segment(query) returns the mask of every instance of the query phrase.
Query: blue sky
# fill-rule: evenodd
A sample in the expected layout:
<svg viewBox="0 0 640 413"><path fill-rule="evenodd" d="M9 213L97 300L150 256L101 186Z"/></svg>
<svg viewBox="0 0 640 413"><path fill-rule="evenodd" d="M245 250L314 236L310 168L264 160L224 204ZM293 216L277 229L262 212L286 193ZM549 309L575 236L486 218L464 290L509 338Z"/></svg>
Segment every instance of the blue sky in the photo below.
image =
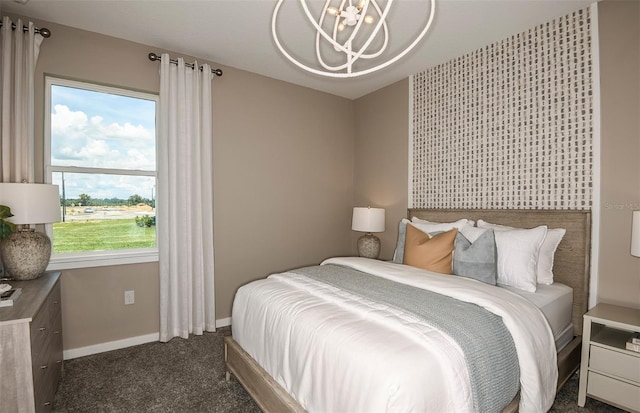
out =
<svg viewBox="0 0 640 413"><path fill-rule="evenodd" d="M56 85L52 85L51 94L51 162L53 166L76 166L115 169L155 171L156 167L155 150L155 101L135 98ZM150 199L154 182L154 178L120 175L90 175L65 173L66 197L75 198L81 193L86 193L93 198L107 198L116 197L126 199L134 193ZM53 174L53 183L61 185L60 174Z"/></svg>

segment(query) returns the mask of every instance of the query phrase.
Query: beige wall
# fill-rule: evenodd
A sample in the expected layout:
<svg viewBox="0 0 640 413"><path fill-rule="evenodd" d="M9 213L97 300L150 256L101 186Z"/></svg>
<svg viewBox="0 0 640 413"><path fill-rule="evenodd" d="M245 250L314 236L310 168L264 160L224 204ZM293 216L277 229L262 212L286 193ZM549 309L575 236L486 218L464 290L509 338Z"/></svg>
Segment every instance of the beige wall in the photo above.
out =
<svg viewBox="0 0 640 413"><path fill-rule="evenodd" d="M598 8L600 64L601 112L601 208L598 301L640 307L640 259L630 255L631 220L633 210L640 210L640 2L608 0L600 3Z"/></svg>
<svg viewBox="0 0 640 413"><path fill-rule="evenodd" d="M329 256L348 255L351 251L350 217L353 195L354 105L352 101L232 68L212 64L224 70L224 77L214 79L213 90L214 124L214 229L216 284L216 318L222 319L230 316L234 293L239 286L273 272L316 263ZM71 349L154 333L159 330L158 267L156 263L62 271L64 349ZM158 93L159 85L158 64L148 60L147 53L162 50L89 32L34 20L41 27L48 27L54 33L42 45L36 73L36 176L42 177L43 107L44 74ZM123 306L123 291L135 288L136 304Z"/></svg>
<svg viewBox="0 0 640 413"><path fill-rule="evenodd" d="M66 350L122 339L156 333L159 327L159 296L158 267L157 263L67 270L63 272L61 285L63 308L63 343ZM135 290L135 305L123 305L123 291Z"/></svg>
<svg viewBox="0 0 640 413"><path fill-rule="evenodd" d="M640 209L640 2L606 0L598 5L599 20L602 123L601 152L601 210L599 268L599 286L596 300L640 308L640 259L630 256L631 209ZM391 205L387 210L387 230L381 237L383 245L382 258L390 259L397 234L396 224L405 213L404 209L408 203L407 164L408 84L403 81L356 100L357 127L354 192L356 204L372 203L382 206Z"/></svg>
<svg viewBox="0 0 640 413"><path fill-rule="evenodd" d="M406 216L408 195L408 78L365 96L355 101L356 113L356 155L354 165L354 206L385 207L386 231L377 235L381 240L381 259L392 259L397 237L397 226L400 219ZM353 233L353 254L357 253L356 242L361 233Z"/></svg>
<svg viewBox="0 0 640 413"><path fill-rule="evenodd" d="M224 82L216 82L215 121L214 154L214 239L216 280L217 318L229 317L234 292L240 285L273 272L318 263L326 257L350 254L350 225L353 194L353 141L354 129L352 101L244 72L226 70Z"/></svg>

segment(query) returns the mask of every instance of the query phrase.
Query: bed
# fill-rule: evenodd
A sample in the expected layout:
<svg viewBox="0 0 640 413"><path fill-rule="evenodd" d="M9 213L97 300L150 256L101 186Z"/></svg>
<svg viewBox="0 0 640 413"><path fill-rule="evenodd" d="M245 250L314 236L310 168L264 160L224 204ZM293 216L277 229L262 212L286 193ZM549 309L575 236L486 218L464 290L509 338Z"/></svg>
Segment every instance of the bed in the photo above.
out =
<svg viewBox="0 0 640 413"><path fill-rule="evenodd" d="M248 324L236 315L236 303L234 302L233 336L225 338L225 357L228 371L227 378L232 373L246 389L264 412L305 411L303 406L308 406L309 410L329 410L331 406L348 406L347 410L364 410L363 406L371 406L368 400L360 400L353 403L341 398L345 392L330 386L349 387L344 384L357 387L359 381L373 380L368 386L381 386L375 380L397 386L402 389L409 388L422 380L429 380L429 386L434 396L443 398L435 405L441 410L474 410L473 406L477 406L475 392L472 398L464 388L453 394L445 385L439 386L433 379L421 377L422 370L430 370L430 374L434 374L448 379L459 376L468 381L464 371L458 366L461 362L447 361L446 366L430 364L428 369L414 369L418 371L413 373L411 365L406 365L406 361L390 361L389 365L380 364L385 374L376 373L374 369L367 370L372 363L350 366L350 360L359 358L349 353L343 337L323 342L325 356L340 363L356 373L350 376L340 373L337 377L335 371L323 371L322 357L308 357L306 366L297 365L286 367L292 370L306 370L305 380L293 377L288 377L286 372L278 371L274 366L295 359L295 354L286 353L296 351L286 333L278 334L278 331L306 330L284 323L279 328L265 327L264 320L248 328L241 325ZM580 358L582 315L587 309L589 267L590 213L581 211L484 210L425 210L409 209L408 214L409 219L415 217L437 222L451 222L463 217L475 221L480 219L497 224L523 228L532 228L542 224L552 228L562 227L566 229L566 233L557 249L553 266L554 284L541 288L545 290L544 298L533 306L539 310L543 308L544 317L550 317L547 312L563 313L557 308L570 307L569 322L558 320L548 320L546 329L549 333L537 332L527 339L527 331L512 334L520 352L522 347L526 347L529 341L539 341L535 338L550 335L551 345L562 350L547 356L557 365L557 378L553 377L553 394L549 397L555 396L555 387L560 388L577 369ZM387 344L397 345L400 341L404 345L417 337L428 337L436 341L443 338L434 339L431 334L420 331L407 333L403 328L383 340L377 340L376 351L392 352L394 347ZM326 318L338 320L334 325L321 319L314 320L311 324L327 324L329 329L340 330L339 324L363 325L359 318L349 321L350 316L340 313L343 305L361 305L339 303L334 309L338 308L338 313L333 317ZM514 398L504 407L502 411L517 411L519 406L529 406L522 410L536 410L530 400L530 391L527 383L524 394L519 390ZM303 281L310 285L296 285L296 293L275 294L285 301L289 300L290 304L298 301L296 295L298 290L322 288L303 276ZM398 400L392 400L384 410L406 410L408 405L415 402L402 399L398 396ZM324 396L320 398L336 398L335 404L320 404L308 399L308 394L328 394L332 397ZM371 264L382 272L393 273L392 267L397 264L380 262ZM531 377L528 363L523 366L520 360L521 382ZM429 351L445 351L446 346L432 343ZM527 297L527 293L505 294L509 297L516 296L531 301L533 297ZM410 319L406 328L416 330L415 323ZM283 279L277 282L300 283L297 279L293 281L286 279L286 273ZM275 348L285 352L276 356L263 353L276 352ZM536 388L534 392L549 393L549 389ZM291 396L285 388L287 387L302 402ZM531 349L533 353L546 353L538 349ZM323 305L311 301L308 306ZM337 261L338 266L346 265L344 261ZM356 262L356 270L361 271L360 264ZM326 265L335 265L334 261L327 261ZM370 340L376 341L376 335L371 335ZM374 400L377 394L365 398ZM446 291L451 290L450 286L442 288ZM342 300L334 297L330 301ZM241 327L247 332L236 330ZM491 294L490 288L483 288ZM246 350L240 344L244 341ZM391 400L394 396L384 396ZM269 312L260 309L259 313ZM403 280L409 277L403 274ZM506 313L510 310L498 310ZM308 380L313 375L315 380ZM293 380L296 386L290 385ZM483 293L473 293L482 296ZM309 375L310 370L315 373ZM279 314L276 319L282 318ZM234 337L243 337L237 340Z"/></svg>

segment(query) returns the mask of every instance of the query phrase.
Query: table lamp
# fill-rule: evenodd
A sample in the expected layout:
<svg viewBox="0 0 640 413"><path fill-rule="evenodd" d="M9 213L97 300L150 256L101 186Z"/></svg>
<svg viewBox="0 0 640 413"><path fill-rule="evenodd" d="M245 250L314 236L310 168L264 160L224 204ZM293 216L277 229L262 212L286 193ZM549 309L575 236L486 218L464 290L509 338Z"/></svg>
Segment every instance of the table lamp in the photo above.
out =
<svg viewBox="0 0 640 413"><path fill-rule="evenodd" d="M352 221L352 230L366 233L359 238L357 243L359 256L374 259L378 258L380 251L380 239L371 233L377 232L384 232L385 228L385 210L381 208L361 207L354 207Z"/></svg>
<svg viewBox="0 0 640 413"><path fill-rule="evenodd" d="M13 216L7 220L16 224L16 230L9 236L0 241L0 258L4 266L5 275L16 280L29 280L37 278L46 270L51 254L51 241L47 235L31 228L31 224L42 224L60 221L60 201L58 185L23 183L0 183L0 205L5 205L10 208Z"/></svg>

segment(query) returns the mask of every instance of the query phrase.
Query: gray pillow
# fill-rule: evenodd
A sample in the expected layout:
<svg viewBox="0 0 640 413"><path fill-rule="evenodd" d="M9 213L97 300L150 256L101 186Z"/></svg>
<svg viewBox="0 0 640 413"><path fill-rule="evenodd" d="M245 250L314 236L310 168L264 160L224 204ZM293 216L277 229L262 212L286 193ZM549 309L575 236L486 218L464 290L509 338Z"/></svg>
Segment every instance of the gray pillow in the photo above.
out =
<svg viewBox="0 0 640 413"><path fill-rule="evenodd" d="M495 240L495 236L493 230L487 230L472 244L465 236L460 233L456 236L453 260L453 273L456 275L475 279L488 284L496 285L497 277L497 250Z"/></svg>
<svg viewBox="0 0 640 413"><path fill-rule="evenodd" d="M396 247L393 258L393 262L401 264L403 263L404 252L405 240L406 230L406 226L407 222L405 220L401 220L399 224L398 231L398 237Z"/></svg>

